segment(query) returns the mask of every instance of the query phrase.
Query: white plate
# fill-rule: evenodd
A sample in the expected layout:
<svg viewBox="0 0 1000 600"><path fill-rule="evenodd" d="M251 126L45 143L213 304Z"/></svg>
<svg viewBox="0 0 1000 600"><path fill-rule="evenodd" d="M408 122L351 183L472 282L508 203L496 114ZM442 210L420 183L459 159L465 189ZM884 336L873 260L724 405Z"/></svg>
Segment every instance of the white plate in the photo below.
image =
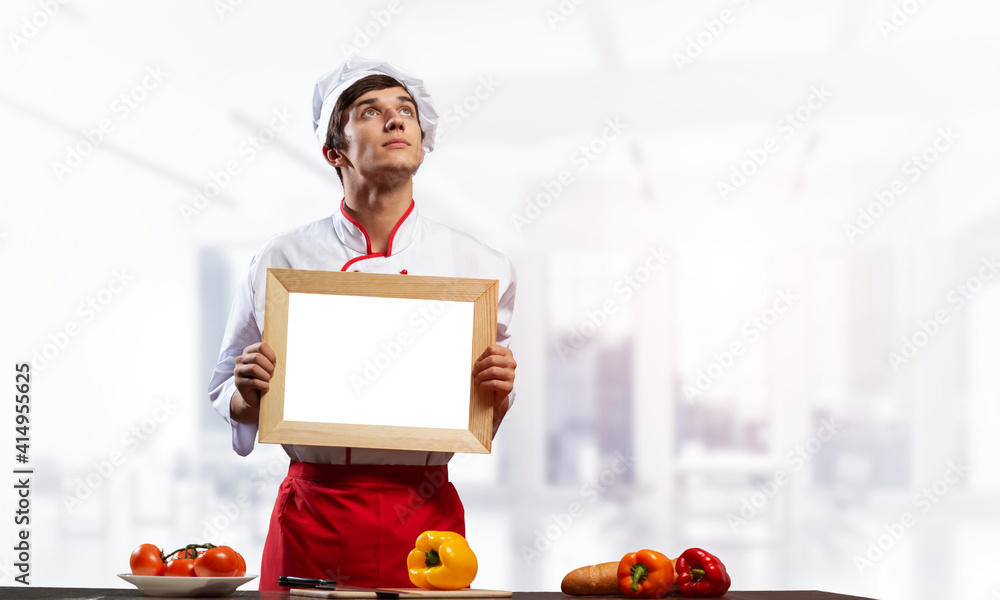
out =
<svg viewBox="0 0 1000 600"><path fill-rule="evenodd" d="M240 586L256 578L258 575L248 575L241 577L198 577L168 576L137 576L129 574L117 574L120 578L134 585L144 594L148 596L169 597L220 597L230 595Z"/></svg>

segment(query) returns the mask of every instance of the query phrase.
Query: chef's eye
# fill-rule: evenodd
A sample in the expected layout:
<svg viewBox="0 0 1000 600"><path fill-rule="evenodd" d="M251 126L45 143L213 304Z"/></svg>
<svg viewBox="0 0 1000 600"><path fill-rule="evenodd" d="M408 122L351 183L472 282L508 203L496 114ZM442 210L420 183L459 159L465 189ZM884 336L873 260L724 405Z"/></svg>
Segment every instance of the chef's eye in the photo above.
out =
<svg viewBox="0 0 1000 600"><path fill-rule="evenodd" d="M376 113L375 109L371 108L367 108L362 112L362 116L374 116Z"/></svg>
<svg viewBox="0 0 1000 600"><path fill-rule="evenodd" d="M401 114L403 114L407 116L413 116L413 110L409 107L402 107L400 110Z"/></svg>

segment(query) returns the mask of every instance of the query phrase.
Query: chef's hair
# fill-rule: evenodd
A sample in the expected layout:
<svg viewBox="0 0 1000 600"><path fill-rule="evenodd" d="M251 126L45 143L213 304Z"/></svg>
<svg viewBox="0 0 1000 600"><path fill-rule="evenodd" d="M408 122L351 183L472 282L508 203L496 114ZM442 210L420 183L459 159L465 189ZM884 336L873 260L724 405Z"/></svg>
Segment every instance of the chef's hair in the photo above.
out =
<svg viewBox="0 0 1000 600"><path fill-rule="evenodd" d="M340 95L333 109L327 131L325 146L330 149L343 150L347 148L348 144L344 134L344 115L349 107L362 96L370 92L396 87L400 87L410 93L404 85L392 77L382 74L376 74L362 78L350 86ZM416 113L417 121L419 128L419 110L414 101L414 109ZM342 184L343 179L340 167L335 167ZM423 140L424 132L421 128L421 137Z"/></svg>

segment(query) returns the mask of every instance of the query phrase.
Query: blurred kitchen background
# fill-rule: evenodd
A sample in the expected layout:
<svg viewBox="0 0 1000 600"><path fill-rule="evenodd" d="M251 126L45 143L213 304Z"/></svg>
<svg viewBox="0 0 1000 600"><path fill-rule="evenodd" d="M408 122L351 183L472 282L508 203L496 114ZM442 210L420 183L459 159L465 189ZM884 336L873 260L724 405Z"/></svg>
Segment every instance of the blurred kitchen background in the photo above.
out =
<svg viewBox="0 0 1000 600"><path fill-rule="evenodd" d="M145 541L172 548L207 538L237 547L256 573L277 486L288 464L280 446L259 446L245 459L232 452L229 428L210 408L206 392L234 292L256 249L270 235L331 214L343 194L312 136L310 109L314 79L353 53L386 58L425 78L443 116L442 138L415 178L415 199L424 215L470 233L513 258L519 274L513 348L517 361L517 402L500 429L492 456L457 456L450 471L467 507L468 536L481 561L476 587L556 591L565 572L650 546L674 557L690 546L706 548L727 563L736 589L814 589L886 599L998 598L1000 576L993 567L1000 524L1000 276L1000 196L996 177L1000 131L1000 5L982 0L615 2L595 0L271 3L231 0L149 3L16 0L4 4L0 105L5 141L0 231L2 362L12 384L15 362L33 361L31 443L31 583L43 586L121 586L130 549ZM0 510L0 585L16 584L14 474L9 474ZM8 472L16 468L13 400L0 435Z"/></svg>

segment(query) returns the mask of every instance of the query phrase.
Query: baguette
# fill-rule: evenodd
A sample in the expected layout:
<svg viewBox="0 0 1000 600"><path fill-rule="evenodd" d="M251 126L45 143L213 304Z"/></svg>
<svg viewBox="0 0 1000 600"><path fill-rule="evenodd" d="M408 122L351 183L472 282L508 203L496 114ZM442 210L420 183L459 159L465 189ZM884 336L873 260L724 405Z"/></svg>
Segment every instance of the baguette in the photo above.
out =
<svg viewBox="0 0 1000 600"><path fill-rule="evenodd" d="M617 572L619 561L581 567L572 571L565 576L561 585L562 592L569 595L581 596L586 595L617 595L621 594L618 583Z"/></svg>

